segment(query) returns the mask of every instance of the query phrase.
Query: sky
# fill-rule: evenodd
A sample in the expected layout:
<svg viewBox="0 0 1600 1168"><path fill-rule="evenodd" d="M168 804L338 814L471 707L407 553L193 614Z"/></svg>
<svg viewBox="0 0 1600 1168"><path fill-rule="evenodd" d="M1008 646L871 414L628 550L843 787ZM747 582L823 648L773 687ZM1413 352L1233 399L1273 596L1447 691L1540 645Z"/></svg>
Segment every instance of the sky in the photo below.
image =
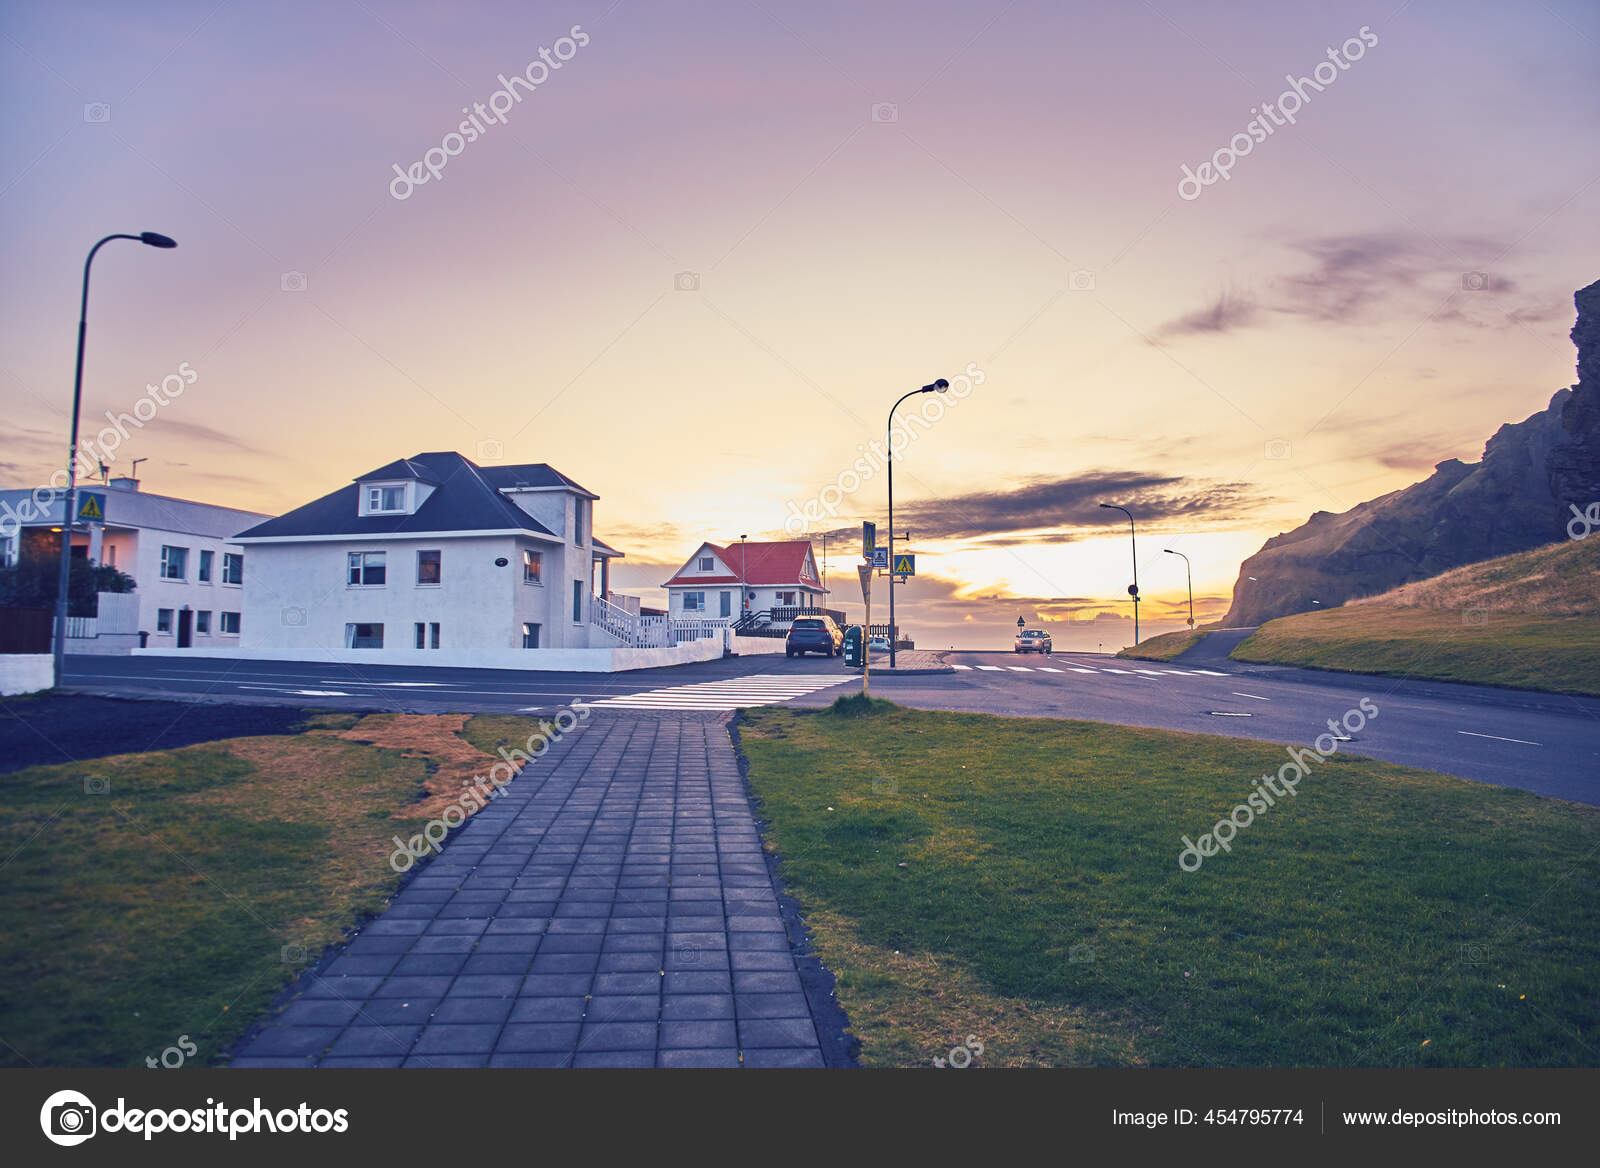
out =
<svg viewBox="0 0 1600 1168"><path fill-rule="evenodd" d="M185 385L101 454L158 493L278 514L402 455L452 448L480 462L548 462L597 493L596 532L628 554L612 585L651 598L701 541L829 535L829 582L841 607L858 615L859 523L888 524L881 444L895 399L942 376L953 385L893 442L896 531L909 531L919 575L899 593L901 625L923 645L1001 646L1020 617L1076 647L1127 644L1132 553L1120 504L1135 513L1143 636L1187 617L1186 554L1199 621L1222 615L1241 561L1274 534L1415 482L1446 457L1475 461L1495 428L1539 410L1573 378L1572 298L1600 257L1600 7L1587 0L1264 3L683 3L86 3L58 0L0 6L0 338L0 486L41 484L65 459L82 255L102 234L156 230L179 240L171 252L116 241L95 259L84 392L86 440L176 373Z"/></svg>

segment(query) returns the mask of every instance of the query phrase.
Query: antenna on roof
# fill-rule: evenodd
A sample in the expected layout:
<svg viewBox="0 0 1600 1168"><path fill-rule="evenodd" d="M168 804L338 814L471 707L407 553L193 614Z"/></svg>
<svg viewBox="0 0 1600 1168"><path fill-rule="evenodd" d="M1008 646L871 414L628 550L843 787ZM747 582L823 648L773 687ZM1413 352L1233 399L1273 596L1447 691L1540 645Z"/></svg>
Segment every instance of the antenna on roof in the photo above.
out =
<svg viewBox="0 0 1600 1168"><path fill-rule="evenodd" d="M138 467L140 462L148 461L148 456L131 460L131 469L130 476L137 482L138 476Z"/></svg>

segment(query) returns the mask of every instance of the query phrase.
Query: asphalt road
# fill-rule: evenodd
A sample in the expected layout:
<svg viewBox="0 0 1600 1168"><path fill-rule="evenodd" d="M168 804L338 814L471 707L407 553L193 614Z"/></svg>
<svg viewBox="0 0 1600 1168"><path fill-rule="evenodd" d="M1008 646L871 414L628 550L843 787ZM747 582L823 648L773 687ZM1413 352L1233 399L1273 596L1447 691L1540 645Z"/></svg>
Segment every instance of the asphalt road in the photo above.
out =
<svg viewBox="0 0 1600 1168"><path fill-rule="evenodd" d="M1065 651L1049 657L958 651L945 654L955 673L899 677L874 672L873 694L913 707L1023 716L1060 717L1252 738L1306 747L1366 697L1380 712L1340 742L1338 750L1600 806L1600 700L1443 683L1419 682L1231 662L1225 658L1192 659L1169 665ZM551 712L577 699L620 710L701 711L777 702L811 706L828 704L858 678L835 659L758 656L615 674L593 674L159 658L71 657L66 664L68 688L114 696L278 704L333 709L411 712Z"/></svg>

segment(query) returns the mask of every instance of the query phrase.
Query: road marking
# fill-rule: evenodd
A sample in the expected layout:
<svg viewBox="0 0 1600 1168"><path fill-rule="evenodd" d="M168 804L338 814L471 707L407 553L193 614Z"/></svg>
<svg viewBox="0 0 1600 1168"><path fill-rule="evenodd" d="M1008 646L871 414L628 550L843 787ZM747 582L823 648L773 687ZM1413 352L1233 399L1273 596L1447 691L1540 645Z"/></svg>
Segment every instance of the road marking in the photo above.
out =
<svg viewBox="0 0 1600 1168"><path fill-rule="evenodd" d="M1002 667L990 665L980 665L975 668L980 670L989 671L1002 671Z"/></svg>
<svg viewBox="0 0 1600 1168"><path fill-rule="evenodd" d="M1228 674L1223 672L1213 671L1205 669L1196 669L1191 672L1212 676L1228 676Z"/></svg>
<svg viewBox="0 0 1600 1168"><path fill-rule="evenodd" d="M1513 743L1542 746L1540 743L1512 738L1466 731L1458 731L1459 734Z"/></svg>
<svg viewBox="0 0 1600 1168"><path fill-rule="evenodd" d="M1249 698L1256 700L1270 701L1272 699L1269 698L1236 691L1232 691L1232 696L1239 696Z"/></svg>
<svg viewBox="0 0 1600 1168"><path fill-rule="evenodd" d="M968 665L958 664L952 664L951 668L962 671L970 671L974 668Z"/></svg>
<svg viewBox="0 0 1600 1168"><path fill-rule="evenodd" d="M1143 675L1152 676L1162 676L1162 671L1143 669L1136 669L1133 672Z"/></svg>
<svg viewBox="0 0 1600 1168"><path fill-rule="evenodd" d="M1008 671L1021 672L1030 672L1034 670L1029 667L1013 666L1005 667Z"/></svg>
<svg viewBox="0 0 1600 1168"><path fill-rule="evenodd" d="M749 706L773 704L854 680L848 675L789 675L763 674L727 681L689 684L652 690L588 703L593 708L646 710L723 711Z"/></svg>
<svg viewBox="0 0 1600 1168"><path fill-rule="evenodd" d="M1210 716L1233 717L1242 717L1246 718L1254 716L1247 712L1211 711L1206 711Z"/></svg>
<svg viewBox="0 0 1600 1168"><path fill-rule="evenodd" d="M1050 667L1039 667L1039 671L1058 674L1062 672L1061 670Z"/></svg>
<svg viewBox="0 0 1600 1168"><path fill-rule="evenodd" d="M1109 673L1126 675L1130 674L1130 671L1126 670L1109 667L1103 667L1103 671Z"/></svg>
<svg viewBox="0 0 1600 1168"><path fill-rule="evenodd" d="M1084 668L1076 667L1072 667L1072 671L1081 674L1094 674L1096 671Z"/></svg>

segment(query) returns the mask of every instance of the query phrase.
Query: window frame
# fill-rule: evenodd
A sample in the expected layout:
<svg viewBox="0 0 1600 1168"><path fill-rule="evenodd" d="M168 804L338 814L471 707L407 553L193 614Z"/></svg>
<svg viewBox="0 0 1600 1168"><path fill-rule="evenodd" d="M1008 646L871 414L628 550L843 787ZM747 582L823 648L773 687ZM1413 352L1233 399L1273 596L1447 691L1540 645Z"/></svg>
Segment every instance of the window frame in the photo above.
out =
<svg viewBox="0 0 1600 1168"><path fill-rule="evenodd" d="M442 549L419 549L416 553L416 587L442 587ZM434 578L430 580L424 580L424 564L432 564ZM423 558L427 556L432 556L431 562Z"/></svg>
<svg viewBox="0 0 1600 1168"><path fill-rule="evenodd" d="M187 580L187 559L190 548L178 545L161 545L159 579L183 582ZM177 553L177 571L172 570L172 558L168 553Z"/></svg>
<svg viewBox="0 0 1600 1168"><path fill-rule="evenodd" d="M529 585L542 586L543 582L542 571L542 550L533 548L523 548L523 575L522 582ZM531 567L532 571L531 579L529 571Z"/></svg>
<svg viewBox="0 0 1600 1168"><path fill-rule="evenodd" d="M355 551L347 552L346 588L386 588L387 565L385 549L375 551ZM374 583L368 577L374 566L368 564L367 557L379 557L379 563L375 566L383 577Z"/></svg>
<svg viewBox="0 0 1600 1168"><path fill-rule="evenodd" d="M345 648L350 649L383 649L385 623L368 621L345 622ZM364 639L370 642L375 637L377 643L357 644ZM362 629L376 630L375 634L369 631L363 639Z"/></svg>
<svg viewBox="0 0 1600 1168"><path fill-rule="evenodd" d="M573 588L572 622L575 626L583 623L583 599L584 581L580 579L572 580Z"/></svg>
<svg viewBox="0 0 1600 1168"><path fill-rule="evenodd" d="M211 635L211 620L212 610L195 610L193 632L197 635Z"/></svg>
<svg viewBox="0 0 1600 1168"><path fill-rule="evenodd" d="M706 612L705 601L706 593L702 590L690 590L683 593L680 607L682 611L687 612L691 611L701 613ZM695 599L695 603L691 604L691 598Z"/></svg>
<svg viewBox="0 0 1600 1168"><path fill-rule="evenodd" d="M198 553L197 572L197 583L209 584L213 583L214 555L214 549L200 549Z"/></svg>
<svg viewBox="0 0 1600 1168"><path fill-rule="evenodd" d="M160 635L171 635L173 631L175 609L171 608L157 608L156 633Z"/></svg>
<svg viewBox="0 0 1600 1168"><path fill-rule="evenodd" d="M222 611L219 615L219 635L228 636L240 636L241 614L235 611Z"/></svg>
<svg viewBox="0 0 1600 1168"><path fill-rule="evenodd" d="M522 629L522 648L527 649L539 649L541 626L538 622L523 622Z"/></svg>
<svg viewBox="0 0 1600 1168"><path fill-rule="evenodd" d="M224 551L222 559L221 583L226 586L242 587L243 581L243 573L244 553L240 552L236 553Z"/></svg>

